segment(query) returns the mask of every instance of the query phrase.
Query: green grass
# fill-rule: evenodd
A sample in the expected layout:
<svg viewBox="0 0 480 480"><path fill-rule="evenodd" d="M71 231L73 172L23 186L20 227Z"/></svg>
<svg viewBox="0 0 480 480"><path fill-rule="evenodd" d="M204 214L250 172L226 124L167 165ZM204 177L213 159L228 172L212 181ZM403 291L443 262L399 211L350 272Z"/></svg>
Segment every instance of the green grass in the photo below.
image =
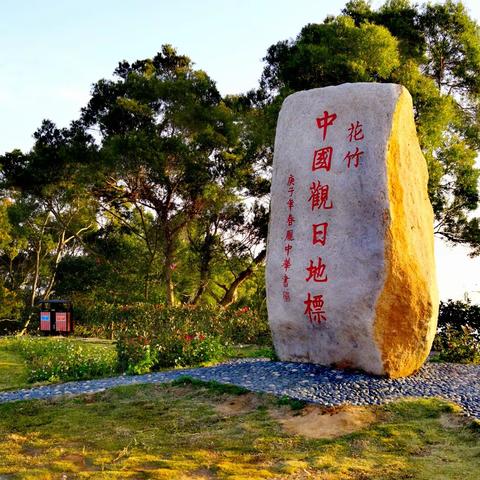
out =
<svg viewBox="0 0 480 480"><path fill-rule="evenodd" d="M267 358L273 360L277 359L276 355L272 347L268 346L256 345L235 345L230 348L230 352L228 358Z"/></svg>
<svg viewBox="0 0 480 480"><path fill-rule="evenodd" d="M175 385L146 385L123 387L97 394L61 400L22 402L0 405L0 478L33 480L74 479L213 479L314 478L328 480L384 480L391 479L445 480L478 478L480 462L480 432L478 427L459 416L454 406L439 400L420 400L396 402L383 407L372 407L378 420L363 430L332 440L313 440L284 432L271 413L288 407L278 405L278 399L271 396L225 390L216 385L183 379ZM250 407L234 414L223 414L219 406L231 404L237 398L248 400Z"/></svg>
<svg viewBox="0 0 480 480"><path fill-rule="evenodd" d="M57 383L62 381L77 380L113 375L116 371L117 365L115 347L112 342L101 340L92 340L56 337L6 337L0 339L0 358L5 358L4 364L0 365L2 376L0 390L21 388L40 383Z"/></svg>
<svg viewBox="0 0 480 480"><path fill-rule="evenodd" d="M24 388L28 385L27 381L28 373L26 364L24 358L17 352L6 350L0 342L0 390L11 390Z"/></svg>
<svg viewBox="0 0 480 480"><path fill-rule="evenodd" d="M20 339L12 337L0 338L0 390L10 390L30 387L34 384L59 383L65 381L93 378L104 376L111 376L115 374L116 351L114 342L102 339L50 337L24 337ZM261 357L274 358L274 352L270 347L253 345L242 345L230 347L228 356L220 361L237 358L254 358ZM219 362L210 362L205 365L213 365Z"/></svg>

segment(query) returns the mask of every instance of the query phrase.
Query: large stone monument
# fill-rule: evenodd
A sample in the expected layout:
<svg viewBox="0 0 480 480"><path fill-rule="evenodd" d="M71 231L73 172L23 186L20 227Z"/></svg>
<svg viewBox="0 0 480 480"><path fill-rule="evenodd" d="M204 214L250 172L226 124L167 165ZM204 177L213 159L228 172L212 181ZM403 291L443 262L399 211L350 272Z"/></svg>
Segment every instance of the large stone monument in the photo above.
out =
<svg viewBox="0 0 480 480"><path fill-rule="evenodd" d="M289 96L284 102L279 117L276 134L267 261L267 289L269 320L277 353L280 359L362 369L370 373L395 377L405 376L417 371L428 356L436 329L438 302L433 246L433 214L427 193L427 166L419 147L413 117L412 101L407 89L395 84L357 83L303 91Z"/></svg>

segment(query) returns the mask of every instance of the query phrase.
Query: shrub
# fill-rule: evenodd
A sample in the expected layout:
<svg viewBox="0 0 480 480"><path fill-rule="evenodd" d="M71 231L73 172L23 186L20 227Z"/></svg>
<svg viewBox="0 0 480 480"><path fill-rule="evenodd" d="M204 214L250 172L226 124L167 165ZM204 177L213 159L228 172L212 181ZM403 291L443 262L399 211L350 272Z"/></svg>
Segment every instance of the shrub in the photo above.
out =
<svg viewBox="0 0 480 480"><path fill-rule="evenodd" d="M155 357L152 353L151 347L148 338L140 336L136 337L131 337L124 335L119 338L116 343L116 346L119 370L128 374L141 374L148 373L155 364Z"/></svg>
<svg viewBox="0 0 480 480"><path fill-rule="evenodd" d="M270 334L266 317L247 307L216 308L205 306L191 306L187 305L171 307L159 305L140 303L129 305L115 305L104 303L99 303L92 305L76 305L75 310L76 334L91 335L106 337L118 337L130 332L131 337L138 335L148 337L156 332L165 329L172 332L176 328L187 335L193 332L207 332L211 335L233 343L249 343L266 344L270 343Z"/></svg>
<svg viewBox="0 0 480 480"><path fill-rule="evenodd" d="M468 299L466 302L449 300L440 304L437 334L434 341L433 349L439 352L436 359L442 361L462 363L480 363L480 306L471 304Z"/></svg>
<svg viewBox="0 0 480 480"><path fill-rule="evenodd" d="M479 331L480 329L480 305L471 304L469 300L465 302L461 301L454 301L450 299L446 302L440 302L438 323L439 331L448 326L449 326L460 332L463 326L467 325L473 329Z"/></svg>
<svg viewBox="0 0 480 480"><path fill-rule="evenodd" d="M176 329L169 332L165 330L156 334L151 334L149 338L142 336L131 336L131 331L125 333L117 340L117 352L121 369L131 374L137 374L146 373L153 369L176 366L193 366L220 359L226 355L228 347L217 337L201 333L186 333Z"/></svg>
<svg viewBox="0 0 480 480"><path fill-rule="evenodd" d="M162 367L198 365L225 357L229 344L247 343L270 344L270 334L266 318L247 306L224 308L214 308L206 306L191 306L187 305L171 307L161 305L138 303L127 305L115 305L104 303L97 303L92 305L78 304L75 310L76 333L87 334L115 338L120 370L129 373L140 374Z"/></svg>
<svg viewBox="0 0 480 480"><path fill-rule="evenodd" d="M188 334L184 336L180 343L180 352L175 361L175 365L180 366L198 365L207 362L220 359L227 353L228 345L224 345L219 338L196 333L195 335Z"/></svg>
<svg viewBox="0 0 480 480"><path fill-rule="evenodd" d="M467 325L462 326L460 330L450 325L446 325L437 335L434 342L434 350L439 351L438 360L450 362L463 363L480 363L480 343L478 339L476 331Z"/></svg>

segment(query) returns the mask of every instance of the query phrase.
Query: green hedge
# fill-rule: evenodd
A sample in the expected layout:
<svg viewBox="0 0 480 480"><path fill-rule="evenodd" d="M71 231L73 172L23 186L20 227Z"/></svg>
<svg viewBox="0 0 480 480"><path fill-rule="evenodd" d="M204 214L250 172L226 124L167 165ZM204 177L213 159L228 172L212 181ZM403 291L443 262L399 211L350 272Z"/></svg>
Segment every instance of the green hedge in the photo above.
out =
<svg viewBox="0 0 480 480"><path fill-rule="evenodd" d="M138 374L165 367L197 365L219 359L228 354L229 345L250 343L261 344L270 344L270 335L267 320L248 307L216 308L201 306L184 306L168 307L160 305L138 303L130 305L97 304L89 307L82 306L75 309L76 327L76 334L108 337L116 339L119 367L121 371Z"/></svg>
<svg viewBox="0 0 480 480"><path fill-rule="evenodd" d="M264 344L270 342L270 333L266 317L247 307L214 308L203 306L182 306L168 307L161 305L142 303L127 305L115 305L104 303L98 303L93 305L76 305L74 312L76 335L110 338L119 338L125 335L149 337L165 330L171 332L177 330L186 335L193 335L197 332L220 338L233 343L251 343Z"/></svg>

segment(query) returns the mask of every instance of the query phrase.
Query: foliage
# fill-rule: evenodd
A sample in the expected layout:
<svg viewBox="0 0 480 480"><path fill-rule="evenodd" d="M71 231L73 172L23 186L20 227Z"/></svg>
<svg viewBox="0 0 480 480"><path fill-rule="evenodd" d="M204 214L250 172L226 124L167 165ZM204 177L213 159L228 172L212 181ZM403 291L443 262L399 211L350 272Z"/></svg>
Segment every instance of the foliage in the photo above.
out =
<svg viewBox="0 0 480 480"><path fill-rule="evenodd" d="M196 69L191 59L166 44L151 58L119 63L111 78L97 80L79 118L64 129L45 119L34 134L35 142L30 152L15 150L0 156L0 324L1 331L17 329L20 321L33 332L36 318L35 305L39 297L73 297L80 321L78 332L112 337L125 334L132 322L132 338L143 336L137 320L144 314L149 332L156 303L179 307L162 314L160 324L178 321L184 335L208 332L213 338L244 343L267 337L264 270L271 168L276 119L285 96L297 90L357 81L401 83L412 93L418 135L429 169L429 193L436 217L435 233L454 243L469 243L473 255L480 253L480 220L471 216L477 205L479 171L474 165L480 142L480 40L478 25L470 18L462 4L448 0L442 4L417 5L404 0L389 0L376 10L365 0L350 0L340 15L304 26L295 39L276 43L268 49L259 88L241 95L222 96L206 72ZM135 305L141 302L152 304L141 313L121 311L119 305ZM156 351L137 352L147 366L158 360ZM251 310L237 319L235 311L247 305ZM206 322L202 308L215 320ZM189 312L182 304L201 307Z"/></svg>
<svg viewBox="0 0 480 480"><path fill-rule="evenodd" d="M250 393L237 397L235 392L219 391L193 381L191 385L134 385L76 397L52 400L19 402L0 405L0 476L14 476L27 480L39 479L53 480L61 477L112 480L142 478L192 478L199 477L250 479L273 478L326 478L333 480L412 478L418 480L444 479L473 478L478 475L479 433L470 428L472 421L461 416L454 405L435 399L392 402L382 407L369 407L378 418L377 422L355 433L337 438L314 440L285 432L274 417L284 411L286 407L279 407L275 397ZM226 405L247 399L245 408L230 415L224 413Z"/></svg>
<svg viewBox="0 0 480 480"><path fill-rule="evenodd" d="M0 187L6 199L0 203L0 294L0 317L23 318L26 327L35 318L33 309L38 297L81 295L89 300L123 304L134 302L228 305L237 301L245 282L254 277L255 270L264 260L263 242L266 230L266 207L248 199L252 191L267 193L268 182L259 178L246 152L247 138L250 134L234 99L222 99L213 81L205 72L194 69L191 60L166 44L153 58L120 63L111 80L102 79L94 84L91 97L80 118L67 128L59 128L47 119L34 134L35 144L30 152L12 151L0 156ZM94 140L92 129L100 132Z"/></svg>
<svg viewBox="0 0 480 480"><path fill-rule="evenodd" d="M202 333L219 337L231 343L240 344L251 343L268 344L270 335L266 317L246 306L241 307L217 308L199 305L194 307L189 305L170 307L159 304L137 303L129 305L115 305L102 302L88 304L80 304L75 308L76 328L77 333L90 334L107 337L112 333L132 337L144 337L149 339L164 332L171 334L193 335Z"/></svg>
<svg viewBox="0 0 480 480"><path fill-rule="evenodd" d="M469 17L463 5L449 0L442 4L413 5L403 0L389 0L377 10L372 9L370 3L364 0L353 0L348 3L339 17L327 17L323 23L306 25L294 40L277 42L268 49L258 97L263 98L263 105L270 107L279 105L286 95L299 90L357 81L399 83L405 86L412 95L419 138L429 171L429 192L436 218L435 233L453 243L468 243L472 248L472 254L480 253L480 231L477 218L470 218L479 201L478 189L479 171L475 166L475 157L480 145L479 110L480 78L480 31L476 22Z"/></svg>
<svg viewBox="0 0 480 480"><path fill-rule="evenodd" d="M151 346L145 337L136 337L122 336L116 340L116 347L119 370L128 374L141 375L149 372L155 364L156 359L154 354L152 354Z"/></svg>
<svg viewBox="0 0 480 480"><path fill-rule="evenodd" d="M160 367L193 365L221 359L229 355L227 345L251 343L267 344L271 341L266 317L246 306L240 307L218 308L191 305L169 307L159 304L138 303L127 305L119 305L97 302L90 304L78 304L75 310L76 332L81 334L116 338L120 369L129 373L143 373Z"/></svg>
<svg viewBox="0 0 480 480"><path fill-rule="evenodd" d="M464 363L480 363L480 306L473 304L468 300L466 302L449 300L448 302L441 302L439 311L438 330L434 342L433 349L439 353L437 359L442 361Z"/></svg>
<svg viewBox="0 0 480 480"><path fill-rule="evenodd" d="M201 215L213 208L216 215L237 200L233 189L240 180L240 174L235 182L230 171L236 171L237 151L237 131L232 113L221 97L214 83L205 72L194 69L189 58L179 54L168 44L151 59L139 60L131 64L123 60L114 72L115 80L101 80L94 85L92 97L82 113L82 121L87 128L98 127L103 142L98 157L98 166L102 176L96 193L104 213L134 232L144 241L150 268L159 259L163 262L160 277L165 290L163 299L169 306L176 302L174 274L186 229ZM152 270L146 272L146 280L152 278ZM217 196L221 198L219 209L215 205ZM136 214L139 218L137 225L132 224ZM154 217L149 220L147 212L154 212ZM145 299L149 298L147 281Z"/></svg>
<svg viewBox="0 0 480 480"><path fill-rule="evenodd" d="M173 335L163 334L161 336L153 335L149 338L139 336L134 338L128 334L120 335L116 343L120 369L128 374L140 374L147 373L153 369L172 367L196 366L223 358L227 352L227 346L215 337L198 333L192 334L180 334Z"/></svg>
<svg viewBox="0 0 480 480"><path fill-rule="evenodd" d="M468 326L479 331L480 333L480 305L472 304L470 300L464 301L459 300L455 301L450 299L446 302L440 302L438 325L439 329L443 329L447 327L451 327L459 331L461 330L462 326Z"/></svg>
<svg viewBox="0 0 480 480"><path fill-rule="evenodd" d="M228 346L234 342L264 338L268 330L266 325L247 308L218 310L204 307L167 307L139 304L119 309L113 314L118 315L116 323L117 337L117 350L121 367L130 373L139 373L164 367L197 365L221 359L228 355Z"/></svg>
<svg viewBox="0 0 480 480"><path fill-rule="evenodd" d="M98 377L103 377L115 374L117 367L117 359L115 351L110 345L82 342L69 339L58 338L22 337L13 339L4 340L6 348L13 352L18 352L24 357L27 364L29 382L53 382L75 380L81 380Z"/></svg>
<svg viewBox="0 0 480 480"><path fill-rule="evenodd" d="M465 325L462 326L460 330L450 325L448 325L438 333L435 339L433 349L439 352L437 360L458 363L480 363L480 342L478 332Z"/></svg>

